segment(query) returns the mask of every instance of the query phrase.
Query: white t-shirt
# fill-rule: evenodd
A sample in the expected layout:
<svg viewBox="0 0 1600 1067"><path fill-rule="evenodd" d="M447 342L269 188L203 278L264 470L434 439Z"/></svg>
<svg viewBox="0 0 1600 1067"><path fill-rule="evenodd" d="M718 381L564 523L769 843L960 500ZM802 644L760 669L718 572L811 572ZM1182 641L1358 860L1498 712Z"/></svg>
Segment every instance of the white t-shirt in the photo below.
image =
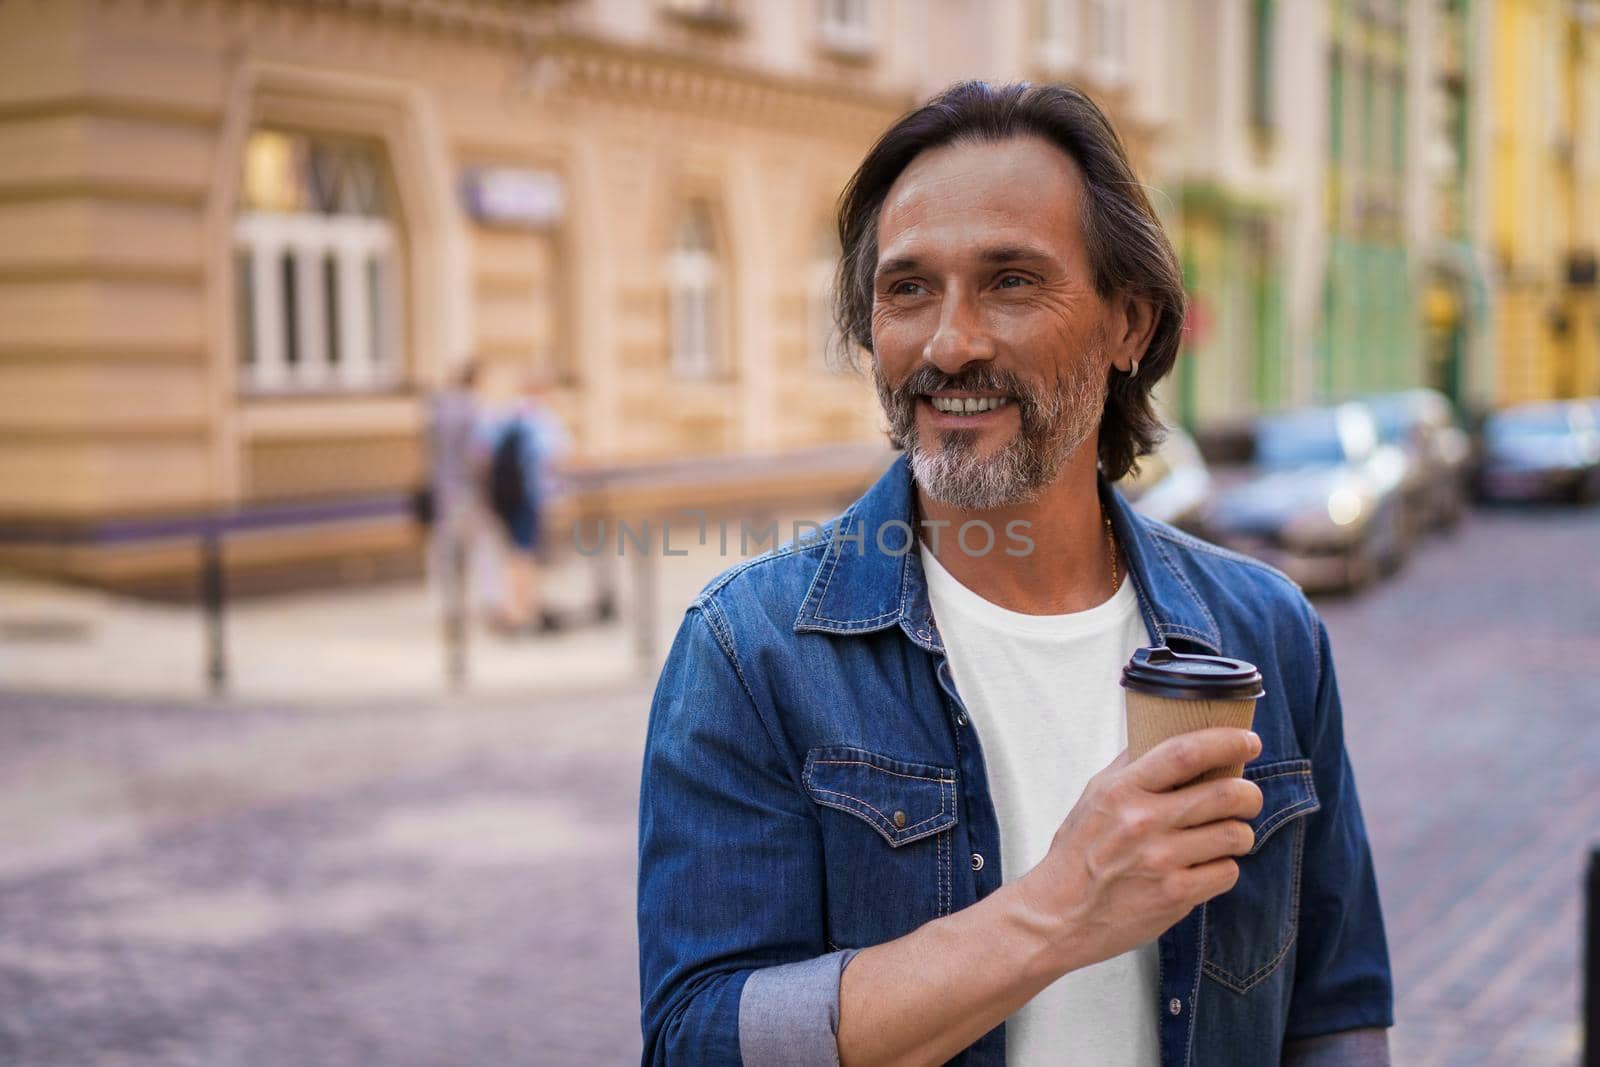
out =
<svg viewBox="0 0 1600 1067"><path fill-rule="evenodd" d="M1120 754L1127 741L1120 670L1137 648L1150 644L1131 583L1124 580L1112 598L1087 611L1051 616L1025 615L1000 607L960 584L922 545L921 554L932 607L947 651L953 677L981 745L999 828L1005 882L1013 881L1037 865L1091 777ZM1007 1020L1008 1064L1012 1067L1159 1067L1157 945L1153 941L1123 955L1062 976Z"/></svg>

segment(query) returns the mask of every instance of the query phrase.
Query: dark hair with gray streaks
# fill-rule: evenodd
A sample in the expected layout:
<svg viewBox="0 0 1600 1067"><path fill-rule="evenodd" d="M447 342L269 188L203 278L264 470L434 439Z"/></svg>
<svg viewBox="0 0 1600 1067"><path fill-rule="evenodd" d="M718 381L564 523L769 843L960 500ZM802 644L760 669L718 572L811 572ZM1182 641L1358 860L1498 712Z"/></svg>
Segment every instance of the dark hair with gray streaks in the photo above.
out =
<svg viewBox="0 0 1600 1067"><path fill-rule="evenodd" d="M1097 293L1104 299L1120 293L1151 301L1157 320L1136 377L1113 370L1099 432L1098 461L1109 480L1121 477L1160 442L1163 427L1150 402L1150 389L1171 370L1178 352L1186 303L1178 259L1109 119L1095 102L1074 87L1020 83L1002 85L970 80L955 84L890 127L868 153L839 199L838 228L842 254L833 289L841 361L854 366L858 349L872 350L871 325L879 214L889 190L906 167L924 151L957 142L992 143L1019 136L1037 136L1057 146L1078 164L1086 189L1083 229Z"/></svg>

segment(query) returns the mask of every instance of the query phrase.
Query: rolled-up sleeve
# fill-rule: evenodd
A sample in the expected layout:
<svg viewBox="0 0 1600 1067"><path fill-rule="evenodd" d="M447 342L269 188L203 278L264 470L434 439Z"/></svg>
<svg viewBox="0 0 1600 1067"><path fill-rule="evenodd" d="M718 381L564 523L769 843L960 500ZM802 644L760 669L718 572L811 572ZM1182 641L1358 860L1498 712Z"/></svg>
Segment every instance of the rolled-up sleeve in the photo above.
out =
<svg viewBox="0 0 1600 1067"><path fill-rule="evenodd" d="M753 973L746 982L741 996L739 1026L741 1052L745 1065L783 1065L787 1067L838 1067L837 1043L841 974L858 950L839 950L813 959L767 968Z"/></svg>
<svg viewBox="0 0 1600 1067"><path fill-rule="evenodd" d="M1390 963L1372 856L1344 738L1342 712L1327 630L1312 614L1319 666L1314 733L1309 748L1321 810L1309 818L1304 846L1295 977L1286 1031L1286 1042L1357 1030L1381 1030L1393 1024L1393 996ZM1347 1051L1372 1047L1346 1041ZM1370 1063L1367 1058L1325 1062Z"/></svg>
<svg viewBox="0 0 1600 1067"><path fill-rule="evenodd" d="M1285 1046L1282 1067L1391 1067L1387 1029L1358 1029L1290 1042Z"/></svg>
<svg viewBox="0 0 1600 1067"><path fill-rule="evenodd" d="M740 671L731 633L713 602L701 601L689 610L674 642L652 701L641 779L637 910L644 1064L836 1064L839 976L851 953L826 951L820 827L791 760L782 758L773 723L763 718Z"/></svg>

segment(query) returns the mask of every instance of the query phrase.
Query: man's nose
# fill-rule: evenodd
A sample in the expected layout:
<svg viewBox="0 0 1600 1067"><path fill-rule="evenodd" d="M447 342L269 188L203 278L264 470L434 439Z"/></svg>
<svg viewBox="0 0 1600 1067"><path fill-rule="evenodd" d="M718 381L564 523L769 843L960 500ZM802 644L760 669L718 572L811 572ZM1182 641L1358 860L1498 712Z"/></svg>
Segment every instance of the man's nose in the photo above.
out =
<svg viewBox="0 0 1600 1067"><path fill-rule="evenodd" d="M985 330L976 302L970 295L952 290L947 293L942 304L940 319L936 332L926 343L923 350L923 359L948 374L954 375L964 366L976 360L988 360L993 358L995 353L992 339Z"/></svg>

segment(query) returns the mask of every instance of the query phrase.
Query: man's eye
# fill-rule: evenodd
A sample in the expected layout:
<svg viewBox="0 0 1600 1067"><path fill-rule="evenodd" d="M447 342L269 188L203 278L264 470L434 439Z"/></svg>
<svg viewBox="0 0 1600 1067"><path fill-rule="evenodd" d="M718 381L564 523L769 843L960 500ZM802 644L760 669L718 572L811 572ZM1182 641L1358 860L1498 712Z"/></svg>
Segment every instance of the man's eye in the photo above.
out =
<svg viewBox="0 0 1600 1067"><path fill-rule="evenodd" d="M1001 278L997 284L999 288L1016 288L1031 284L1030 280L1024 276L1016 275L1006 275Z"/></svg>
<svg viewBox="0 0 1600 1067"><path fill-rule="evenodd" d="M922 286L913 281L902 281L894 283L891 287L891 292L897 295L914 295L923 291Z"/></svg>

